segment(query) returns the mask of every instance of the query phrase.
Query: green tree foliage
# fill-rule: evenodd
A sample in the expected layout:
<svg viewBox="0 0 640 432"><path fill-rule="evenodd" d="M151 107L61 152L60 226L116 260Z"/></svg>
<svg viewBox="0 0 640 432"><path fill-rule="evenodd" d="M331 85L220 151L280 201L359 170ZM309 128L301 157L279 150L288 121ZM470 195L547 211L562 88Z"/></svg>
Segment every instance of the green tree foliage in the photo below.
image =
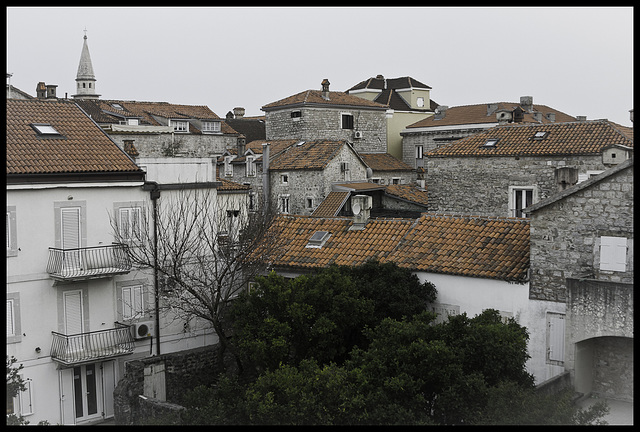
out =
<svg viewBox="0 0 640 432"><path fill-rule="evenodd" d="M6 359L7 401L11 401L15 397L22 391L26 390L24 381L19 372L23 369L22 363L18 366L14 366L17 361L15 357L6 355ZM7 415L7 425L25 425L29 423L22 416L12 413Z"/></svg>

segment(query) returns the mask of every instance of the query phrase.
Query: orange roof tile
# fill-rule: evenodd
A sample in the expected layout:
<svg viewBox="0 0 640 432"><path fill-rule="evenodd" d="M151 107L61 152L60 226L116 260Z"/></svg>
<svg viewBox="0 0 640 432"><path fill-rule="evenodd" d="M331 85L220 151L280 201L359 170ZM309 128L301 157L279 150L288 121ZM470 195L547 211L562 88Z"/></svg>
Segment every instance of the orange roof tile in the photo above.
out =
<svg viewBox="0 0 640 432"><path fill-rule="evenodd" d="M511 124L493 127L485 131L453 142L426 153L429 158L438 157L473 156L538 156L542 155L597 154L601 153L605 147L616 144L633 147L633 140L629 138L629 131L622 128L614 123L602 120L562 123L534 124ZM483 146L490 139L498 139L497 143L492 147ZM538 132L547 132L543 139L535 139L534 136Z"/></svg>
<svg viewBox="0 0 640 432"><path fill-rule="evenodd" d="M107 136L99 126L95 123L73 102L61 100L56 101L46 100L9 100L7 101L6 126L6 163L7 175L16 174L80 173L97 172L143 172L140 168ZM53 136L39 135L31 125L35 123L51 124L61 135Z"/></svg>
<svg viewBox="0 0 640 432"><path fill-rule="evenodd" d="M406 184L398 184L394 185L387 185L384 192L388 195L394 196L402 199L420 204L426 207L428 203L427 200L427 192L418 188L414 185Z"/></svg>
<svg viewBox="0 0 640 432"><path fill-rule="evenodd" d="M383 262L392 261L410 270L522 282L526 281L529 265L529 219L424 214L419 220L407 219L370 219L363 230L348 230L352 225L352 218L320 218L301 216L279 215L270 229L277 234L271 237L268 247L272 253L269 262L276 268L321 268L332 264L345 265L358 265L375 258ZM310 238L318 231L325 231L331 234L322 247L308 247ZM256 254L264 254L264 250L258 248Z"/></svg>
<svg viewBox="0 0 640 432"><path fill-rule="evenodd" d="M318 90L307 90L302 92L263 106L261 110L266 111L283 107L290 105L305 105L310 104L350 106L365 108L382 109L386 109L388 106L342 92L338 92L330 91L328 99L323 98L323 92Z"/></svg>
<svg viewBox="0 0 640 432"><path fill-rule="evenodd" d="M413 171L412 167L388 153L360 153L361 157L367 166L371 168L374 172L377 171Z"/></svg>
<svg viewBox="0 0 640 432"><path fill-rule="evenodd" d="M443 118L437 120L437 116L431 116L408 126L407 129L468 124L498 123L496 116L495 111L503 109L512 110L521 104L513 102L499 102L492 104L497 108L488 115L488 104L482 104L458 106L447 108L446 113ZM576 118L544 105L534 104L532 106L534 112L542 113L542 123L552 123L547 117L547 114L551 113L555 115L555 122L565 122L576 121ZM533 122L538 123L531 113L526 113L522 122Z"/></svg>
<svg viewBox="0 0 640 432"><path fill-rule="evenodd" d="M315 141L299 141L283 150L277 154L272 154L269 170L297 170L310 169L315 170L324 169L329 162L335 157L343 146L347 145L345 141L313 140Z"/></svg>
<svg viewBox="0 0 640 432"><path fill-rule="evenodd" d="M332 217L336 216L344 204L350 193L346 192L331 191L327 196L318 206L313 213L311 217Z"/></svg>

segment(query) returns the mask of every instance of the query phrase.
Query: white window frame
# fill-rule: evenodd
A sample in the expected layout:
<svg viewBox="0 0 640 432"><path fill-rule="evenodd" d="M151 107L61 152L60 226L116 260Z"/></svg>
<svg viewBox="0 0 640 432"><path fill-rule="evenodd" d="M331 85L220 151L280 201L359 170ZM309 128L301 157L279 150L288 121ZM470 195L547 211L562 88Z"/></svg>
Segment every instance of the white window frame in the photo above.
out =
<svg viewBox="0 0 640 432"><path fill-rule="evenodd" d="M20 416L28 416L34 414L33 397L33 380L29 378L25 378L23 374L19 374L23 381L25 386L25 391L19 391L17 395L13 399L13 414Z"/></svg>
<svg viewBox="0 0 640 432"><path fill-rule="evenodd" d="M282 173L280 176L282 186L283 185L288 185L289 183L289 174L287 173Z"/></svg>
<svg viewBox="0 0 640 432"><path fill-rule="evenodd" d="M255 156L246 156L245 171L245 176L248 177L255 177L256 175L256 166L254 160L255 160Z"/></svg>
<svg viewBox="0 0 640 432"><path fill-rule="evenodd" d="M202 124L202 132L209 133L220 133L221 131L221 122L217 121L203 121Z"/></svg>
<svg viewBox="0 0 640 432"><path fill-rule="evenodd" d="M524 205L521 209L516 208L517 199L516 198L516 194L521 193L524 191L532 191L532 196L531 205L535 204L538 200L537 186L533 185L529 185L527 186L509 186L508 193L508 207L509 217L519 217L526 218L527 216L522 210L528 206ZM522 213L518 216L518 212Z"/></svg>
<svg viewBox="0 0 640 432"><path fill-rule="evenodd" d="M417 97L416 99L416 103L417 107L421 108L424 107L425 98L423 97Z"/></svg>
<svg viewBox="0 0 640 432"><path fill-rule="evenodd" d="M599 269L603 271L625 272L627 269L627 258L628 242L626 237L600 236L600 260Z"/></svg>
<svg viewBox="0 0 640 432"><path fill-rule="evenodd" d="M185 133L189 132L189 122L185 120L170 120L170 124L174 129L175 132L185 132Z"/></svg>
<svg viewBox="0 0 640 432"><path fill-rule="evenodd" d="M121 286L120 294L121 294L121 311L122 320L129 321L141 318L145 316L145 312L146 302L144 284L138 284L136 285L131 285Z"/></svg>
<svg viewBox="0 0 640 432"><path fill-rule="evenodd" d="M6 230L7 252L6 256L9 257L18 256L17 235L16 210L16 206L6 206Z"/></svg>
<svg viewBox="0 0 640 432"><path fill-rule="evenodd" d="M120 240L128 244L134 243L141 238L142 216L143 214L141 206L131 206L127 207L118 207L118 227ZM123 224L123 219L126 219L126 225ZM134 229L136 232L134 235Z"/></svg>
<svg viewBox="0 0 640 432"><path fill-rule="evenodd" d="M7 314L6 333L6 344L21 342L22 338L21 321L20 296L19 293L6 293Z"/></svg>

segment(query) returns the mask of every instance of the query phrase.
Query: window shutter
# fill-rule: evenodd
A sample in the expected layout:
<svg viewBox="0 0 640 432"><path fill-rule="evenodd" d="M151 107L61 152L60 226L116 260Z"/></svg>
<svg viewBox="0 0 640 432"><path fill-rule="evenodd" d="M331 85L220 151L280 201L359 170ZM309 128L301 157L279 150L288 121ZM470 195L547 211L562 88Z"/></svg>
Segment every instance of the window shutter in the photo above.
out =
<svg viewBox="0 0 640 432"><path fill-rule="evenodd" d="M33 383L31 379L24 379L25 390L20 392L19 396L20 400L20 415L26 415L33 414L33 410L32 387Z"/></svg>
<svg viewBox="0 0 640 432"><path fill-rule="evenodd" d="M80 248L80 208L76 207L71 208L65 208L61 209L62 229L62 248L67 249Z"/></svg>
<svg viewBox="0 0 640 432"><path fill-rule="evenodd" d="M133 314L142 314L144 310L143 289L144 288L140 285L133 287Z"/></svg>
<svg viewBox="0 0 640 432"><path fill-rule="evenodd" d="M626 271L627 238L621 237L610 237L605 236L601 237L600 252L600 270L615 271Z"/></svg>
<svg viewBox="0 0 640 432"><path fill-rule="evenodd" d="M132 316L132 291L131 287L122 287L122 313L123 319L130 319Z"/></svg>
<svg viewBox="0 0 640 432"><path fill-rule="evenodd" d="M16 335L15 334L14 319L14 305L13 300L8 300L6 301L7 305L6 334L7 337Z"/></svg>
<svg viewBox="0 0 640 432"><path fill-rule="evenodd" d="M564 361L564 344L565 324L564 315L556 314L550 314L548 323L549 329L548 338L549 336L548 356L548 360L562 362Z"/></svg>
<svg viewBox="0 0 640 432"><path fill-rule="evenodd" d="M75 291L73 292L65 292L64 297L65 330L65 335L71 335L78 334L83 332L82 304L81 293L80 291Z"/></svg>

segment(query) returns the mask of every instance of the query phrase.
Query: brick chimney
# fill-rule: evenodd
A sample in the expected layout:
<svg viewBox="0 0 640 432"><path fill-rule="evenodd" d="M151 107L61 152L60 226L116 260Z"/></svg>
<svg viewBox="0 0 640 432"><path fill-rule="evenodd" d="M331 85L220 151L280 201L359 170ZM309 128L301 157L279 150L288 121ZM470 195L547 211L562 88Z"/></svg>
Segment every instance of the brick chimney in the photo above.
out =
<svg viewBox="0 0 640 432"><path fill-rule="evenodd" d="M326 78L322 81L321 86L322 84L322 96L325 100L329 100L330 99L329 94L329 90L330 82Z"/></svg>

